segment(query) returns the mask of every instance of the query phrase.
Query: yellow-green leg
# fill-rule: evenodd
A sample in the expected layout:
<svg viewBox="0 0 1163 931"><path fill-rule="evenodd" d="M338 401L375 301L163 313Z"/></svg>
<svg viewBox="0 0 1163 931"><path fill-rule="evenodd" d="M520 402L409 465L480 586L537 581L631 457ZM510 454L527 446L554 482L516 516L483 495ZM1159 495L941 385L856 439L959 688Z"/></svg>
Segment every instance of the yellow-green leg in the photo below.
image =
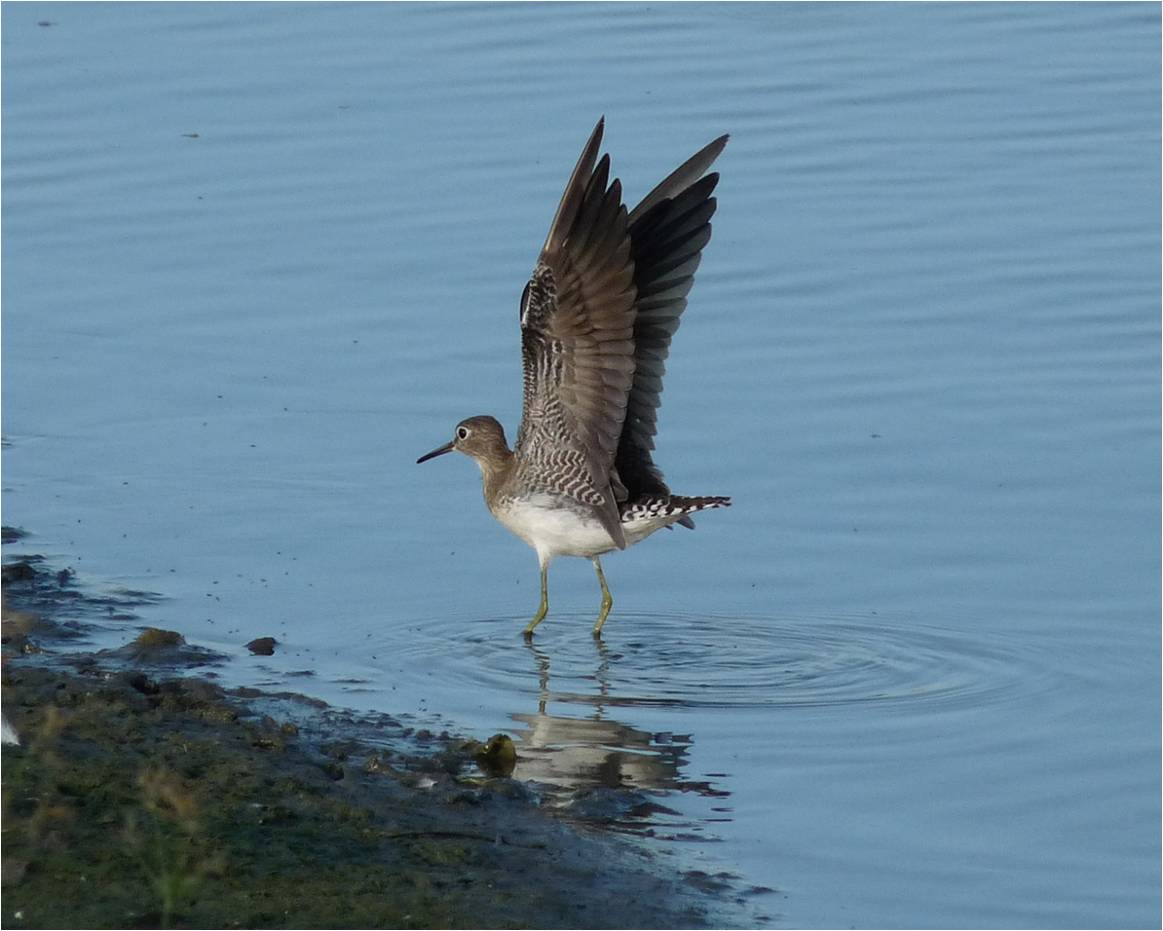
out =
<svg viewBox="0 0 1163 931"><path fill-rule="evenodd" d="M540 584L541 598L539 607L537 612L533 618L526 627L523 632L526 638L531 638L534 630L539 623L544 619L548 610L547 579L548 561L540 564Z"/></svg>
<svg viewBox="0 0 1163 931"><path fill-rule="evenodd" d="M607 618L613 603L598 556L593 558L593 563L601 587L602 597L600 612L593 630L593 636L600 637L602 628Z"/></svg>

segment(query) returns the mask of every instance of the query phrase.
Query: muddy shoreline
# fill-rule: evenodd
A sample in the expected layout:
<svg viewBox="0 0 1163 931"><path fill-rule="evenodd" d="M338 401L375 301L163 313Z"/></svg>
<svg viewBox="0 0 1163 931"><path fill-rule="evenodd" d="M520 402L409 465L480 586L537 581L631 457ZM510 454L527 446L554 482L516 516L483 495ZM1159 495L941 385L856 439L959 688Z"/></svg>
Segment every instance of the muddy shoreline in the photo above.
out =
<svg viewBox="0 0 1163 931"><path fill-rule="evenodd" d="M193 670L212 660L172 636L143 632L133 613L134 592L115 603L80 592L68 571L27 557L4 565L4 713L21 742L3 748L3 923L5 927L281 927L670 928L726 926L740 899L729 877L679 871L669 859L622 835L564 821L541 803L536 786L509 778L511 745L499 740L488 747L450 735L415 730L388 715L352 715L303 696L223 688ZM125 647L86 653L76 647L86 614L126 620Z"/></svg>

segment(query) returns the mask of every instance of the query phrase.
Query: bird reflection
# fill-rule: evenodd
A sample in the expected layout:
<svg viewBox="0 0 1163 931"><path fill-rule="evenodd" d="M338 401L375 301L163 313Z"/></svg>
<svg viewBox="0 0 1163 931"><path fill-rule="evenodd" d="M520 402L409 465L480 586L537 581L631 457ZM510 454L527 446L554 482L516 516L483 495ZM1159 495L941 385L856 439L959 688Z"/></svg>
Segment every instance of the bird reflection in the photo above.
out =
<svg viewBox="0 0 1163 931"><path fill-rule="evenodd" d="M512 719L525 726L525 731L516 733L519 778L570 791L598 787L649 790L693 791L703 795L721 796L729 794L706 783L684 780L682 775L691 743L690 736L648 732L608 718L607 708L623 703L611 695L611 672L616 659L602 640L594 640L596 696L550 692L551 657L530 641L525 642L538 674L538 706L536 714L512 713ZM581 717L550 714L548 708L551 701L584 705L590 713Z"/></svg>

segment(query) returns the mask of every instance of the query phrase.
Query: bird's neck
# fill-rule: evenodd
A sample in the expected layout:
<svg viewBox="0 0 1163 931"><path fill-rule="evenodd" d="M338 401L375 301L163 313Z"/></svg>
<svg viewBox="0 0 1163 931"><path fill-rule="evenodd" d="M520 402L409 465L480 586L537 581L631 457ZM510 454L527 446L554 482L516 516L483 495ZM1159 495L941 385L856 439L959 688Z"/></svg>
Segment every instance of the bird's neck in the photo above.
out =
<svg viewBox="0 0 1163 931"><path fill-rule="evenodd" d="M515 465L514 454L503 444L496 449L492 450L486 455L474 457L482 472L484 496L490 508L494 506L500 491L510 477Z"/></svg>

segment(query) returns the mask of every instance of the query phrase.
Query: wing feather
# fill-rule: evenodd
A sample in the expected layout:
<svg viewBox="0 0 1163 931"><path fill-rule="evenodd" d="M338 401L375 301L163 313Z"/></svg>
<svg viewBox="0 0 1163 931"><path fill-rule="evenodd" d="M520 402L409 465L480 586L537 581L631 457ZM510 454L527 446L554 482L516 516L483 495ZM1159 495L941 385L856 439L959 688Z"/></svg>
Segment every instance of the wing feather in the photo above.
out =
<svg viewBox="0 0 1163 931"><path fill-rule="evenodd" d="M567 185L522 302L521 317L526 404L517 442L519 460L528 471L525 481L591 506L617 545L625 547L612 475L635 369L634 321L636 292L631 244L620 182L609 182L609 156L596 160L604 125L600 120L589 140Z"/></svg>
<svg viewBox="0 0 1163 931"><path fill-rule="evenodd" d="M637 294L634 330L635 373L615 460L615 469L631 500L645 495L670 494L662 475L652 459L666 361L672 337L677 331L703 250L711 236L711 219L718 204L712 194L718 181L718 173L705 174L728 141L724 135L703 148L657 186L628 216Z"/></svg>
<svg viewBox="0 0 1163 931"><path fill-rule="evenodd" d="M524 414L517 440L518 461L530 488L566 495L592 508L618 546L625 546L617 502L645 495L670 493L652 458L667 355L710 233L718 174L707 172L726 144L727 136L714 140L672 172L629 213L623 203L620 181L610 179L610 156L598 157L605 123L599 121L580 155L556 211L538 261L521 301L522 344L525 380Z"/></svg>

